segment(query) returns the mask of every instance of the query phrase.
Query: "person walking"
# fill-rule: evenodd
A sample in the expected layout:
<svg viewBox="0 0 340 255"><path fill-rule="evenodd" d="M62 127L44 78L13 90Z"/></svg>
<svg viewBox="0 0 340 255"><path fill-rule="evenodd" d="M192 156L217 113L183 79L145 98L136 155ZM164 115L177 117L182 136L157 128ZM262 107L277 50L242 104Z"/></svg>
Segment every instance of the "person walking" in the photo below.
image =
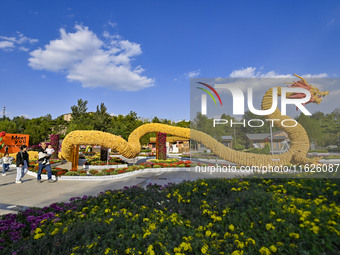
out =
<svg viewBox="0 0 340 255"><path fill-rule="evenodd" d="M2 176L6 176L6 172L8 171L10 167L9 167L12 161L11 158L12 160L11 156L10 158L8 153L5 153L3 158L2 159L3 167L3 171Z"/></svg>
<svg viewBox="0 0 340 255"><path fill-rule="evenodd" d="M26 145L22 145L19 152L18 152L16 156L16 160L17 172L16 179L15 183L19 184L23 182L22 181L21 179L24 177L28 170L29 162L29 156L27 152L27 147Z"/></svg>
<svg viewBox="0 0 340 255"><path fill-rule="evenodd" d="M41 174L43 169L47 169L48 181L50 183L52 183L56 181L52 180L52 172L51 167L49 161L50 155L47 154L46 149L46 144L47 143L43 142L41 143L41 147L38 152L38 156L39 168L37 178L37 182L40 183L41 183Z"/></svg>

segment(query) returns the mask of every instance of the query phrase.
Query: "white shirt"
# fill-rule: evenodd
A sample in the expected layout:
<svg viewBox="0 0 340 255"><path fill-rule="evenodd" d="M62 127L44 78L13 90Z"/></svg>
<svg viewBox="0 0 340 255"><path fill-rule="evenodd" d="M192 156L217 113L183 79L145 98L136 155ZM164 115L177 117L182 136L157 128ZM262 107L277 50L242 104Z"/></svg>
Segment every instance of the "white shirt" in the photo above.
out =
<svg viewBox="0 0 340 255"><path fill-rule="evenodd" d="M47 154L53 154L55 150L52 148L47 148L46 150Z"/></svg>

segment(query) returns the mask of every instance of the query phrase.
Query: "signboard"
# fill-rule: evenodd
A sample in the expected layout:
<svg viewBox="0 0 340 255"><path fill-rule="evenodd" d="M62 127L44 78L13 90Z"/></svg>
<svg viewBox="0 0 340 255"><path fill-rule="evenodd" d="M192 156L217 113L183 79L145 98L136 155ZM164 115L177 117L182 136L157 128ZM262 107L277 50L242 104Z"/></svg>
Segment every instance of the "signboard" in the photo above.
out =
<svg viewBox="0 0 340 255"><path fill-rule="evenodd" d="M5 153L6 146L8 146L8 153L16 153L20 151L20 147L23 145L29 146L29 135L21 134L14 134L1 132L0 135L0 140L1 138L0 145L0 151L1 153Z"/></svg>

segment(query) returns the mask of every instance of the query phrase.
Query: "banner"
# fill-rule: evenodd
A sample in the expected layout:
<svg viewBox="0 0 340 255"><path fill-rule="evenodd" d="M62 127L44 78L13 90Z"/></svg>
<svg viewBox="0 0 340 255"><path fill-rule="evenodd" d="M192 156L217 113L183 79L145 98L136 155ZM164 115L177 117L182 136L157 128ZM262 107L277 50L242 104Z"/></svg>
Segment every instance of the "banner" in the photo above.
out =
<svg viewBox="0 0 340 255"><path fill-rule="evenodd" d="M16 153L20 151L20 147L23 145L29 146L29 135L21 134L14 134L2 132L0 134L0 151L1 153L5 153L6 149L6 146L8 146L8 153Z"/></svg>

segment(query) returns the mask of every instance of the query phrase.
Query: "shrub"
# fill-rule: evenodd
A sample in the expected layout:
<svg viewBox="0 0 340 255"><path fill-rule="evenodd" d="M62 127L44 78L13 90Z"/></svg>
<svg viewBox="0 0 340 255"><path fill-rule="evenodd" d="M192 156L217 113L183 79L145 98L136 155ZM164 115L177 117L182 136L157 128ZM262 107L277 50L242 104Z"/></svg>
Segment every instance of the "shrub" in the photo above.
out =
<svg viewBox="0 0 340 255"><path fill-rule="evenodd" d="M61 176L65 174L67 172L65 171L58 171L56 174L56 176Z"/></svg>
<svg viewBox="0 0 340 255"><path fill-rule="evenodd" d="M97 176L104 176L104 173L102 172L98 172L93 175Z"/></svg>
<svg viewBox="0 0 340 255"><path fill-rule="evenodd" d="M328 149L328 152L340 152L340 146L337 148L332 148Z"/></svg>
<svg viewBox="0 0 340 255"><path fill-rule="evenodd" d="M179 159L168 159L162 160L152 159L150 160L149 161L149 162L156 163L174 163L179 161Z"/></svg>
<svg viewBox="0 0 340 255"><path fill-rule="evenodd" d="M241 144L237 143L235 143L233 147L235 150L241 150L245 149L245 146Z"/></svg>
<svg viewBox="0 0 340 255"><path fill-rule="evenodd" d="M106 175L110 175L112 171L113 172L114 171L109 169L107 170L102 171L103 174Z"/></svg>
<svg viewBox="0 0 340 255"><path fill-rule="evenodd" d="M78 173L75 171L70 171L66 173L65 176L78 176Z"/></svg>
<svg viewBox="0 0 340 255"><path fill-rule="evenodd" d="M30 208L17 214L1 215L0 254L106 254L124 254L130 252L131 247L135 248L136 253L149 254L173 254L175 250L185 254L231 254L240 247L245 254L337 254L339 249L338 199L339 181L323 179L257 179L210 179L191 181L165 187L150 185L145 188L135 187L103 192L97 197L72 198L69 203L55 203L48 207L40 208Z"/></svg>

